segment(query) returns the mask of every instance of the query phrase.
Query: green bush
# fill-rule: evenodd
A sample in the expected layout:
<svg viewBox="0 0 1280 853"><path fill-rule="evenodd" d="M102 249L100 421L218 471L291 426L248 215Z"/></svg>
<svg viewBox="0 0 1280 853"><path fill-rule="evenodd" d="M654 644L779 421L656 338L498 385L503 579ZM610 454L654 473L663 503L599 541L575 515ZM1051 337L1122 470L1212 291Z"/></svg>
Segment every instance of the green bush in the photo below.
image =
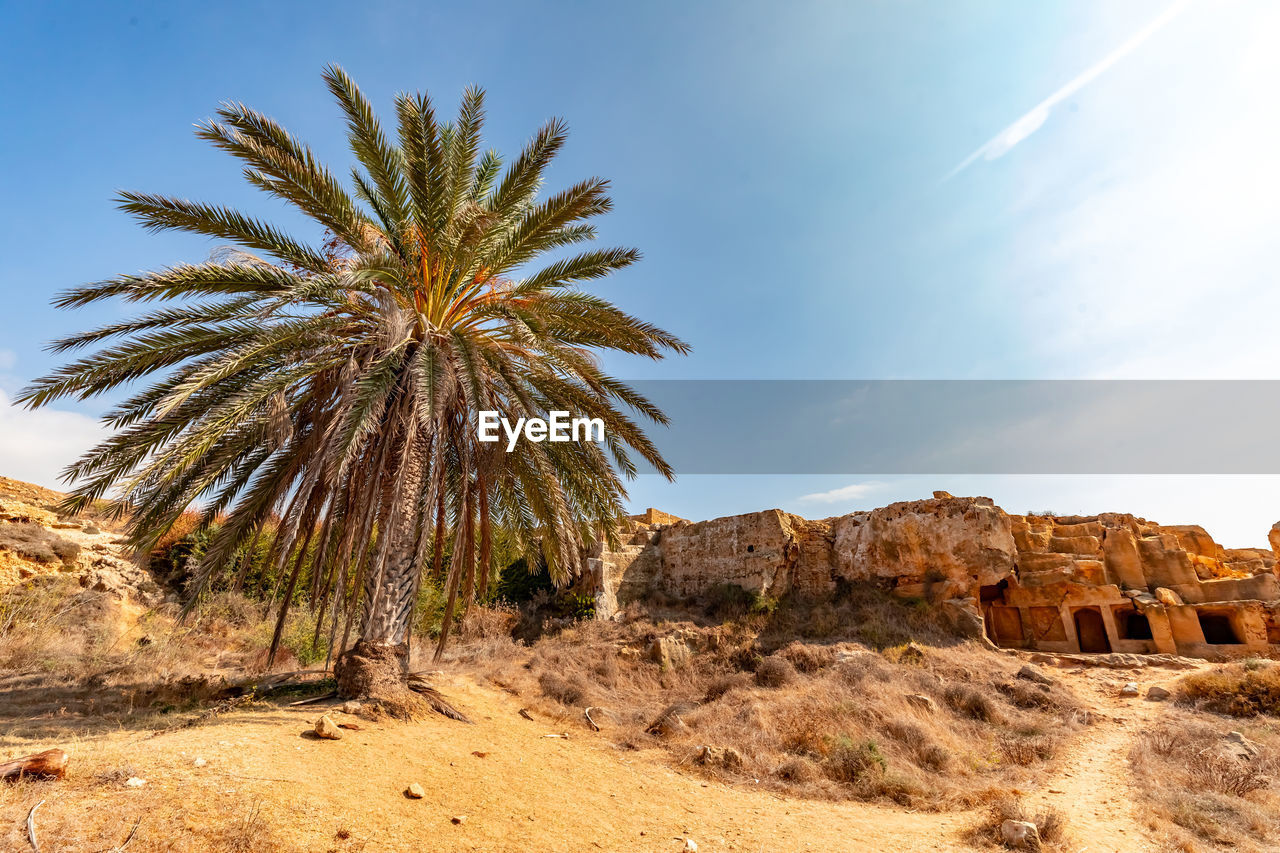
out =
<svg viewBox="0 0 1280 853"><path fill-rule="evenodd" d="M882 775L887 769L887 761L874 740L856 741L846 735L842 735L829 742L827 754L823 762L823 769L827 776L833 780L847 784L854 784L861 781L869 774L877 773Z"/></svg>
<svg viewBox="0 0 1280 853"><path fill-rule="evenodd" d="M554 595L556 590L545 563L540 559L536 568L531 570L526 560L522 558L510 564L500 572L494 591L494 598L501 603L517 606L531 602L541 593L549 596Z"/></svg>

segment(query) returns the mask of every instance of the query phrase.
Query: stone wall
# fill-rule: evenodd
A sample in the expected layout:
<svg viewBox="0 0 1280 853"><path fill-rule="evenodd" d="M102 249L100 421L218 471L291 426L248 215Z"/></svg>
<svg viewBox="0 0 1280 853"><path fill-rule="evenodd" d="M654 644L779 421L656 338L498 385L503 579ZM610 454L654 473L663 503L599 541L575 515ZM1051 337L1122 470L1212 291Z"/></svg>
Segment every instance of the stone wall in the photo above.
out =
<svg viewBox="0 0 1280 853"><path fill-rule="evenodd" d="M585 555L583 582L596 597L597 615L607 619L628 603L656 593L698 599L728 584L754 594L778 597L788 593L815 599L832 596L841 584L865 583L981 616L984 633L998 645L1054 651L1162 652L1201 656L1230 656L1280 651L1280 583L1276 575L1280 522L1270 532L1271 549L1223 549L1198 525L1162 526L1128 514L1108 513L1088 517L1010 516L985 497L959 497L936 491L931 499L896 503L876 510L812 521L776 509L695 523L653 510L629 519L623 543L616 550L597 545Z"/></svg>

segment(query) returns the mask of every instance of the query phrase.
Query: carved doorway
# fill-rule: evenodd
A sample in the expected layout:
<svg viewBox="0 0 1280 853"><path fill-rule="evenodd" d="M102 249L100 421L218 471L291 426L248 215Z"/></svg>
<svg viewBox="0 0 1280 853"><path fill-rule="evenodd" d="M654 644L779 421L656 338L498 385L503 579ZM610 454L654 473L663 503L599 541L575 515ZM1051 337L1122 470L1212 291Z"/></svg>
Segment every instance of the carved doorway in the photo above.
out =
<svg viewBox="0 0 1280 853"><path fill-rule="evenodd" d="M1073 616L1081 653L1108 653L1112 651L1100 610L1096 608L1083 608L1074 612Z"/></svg>

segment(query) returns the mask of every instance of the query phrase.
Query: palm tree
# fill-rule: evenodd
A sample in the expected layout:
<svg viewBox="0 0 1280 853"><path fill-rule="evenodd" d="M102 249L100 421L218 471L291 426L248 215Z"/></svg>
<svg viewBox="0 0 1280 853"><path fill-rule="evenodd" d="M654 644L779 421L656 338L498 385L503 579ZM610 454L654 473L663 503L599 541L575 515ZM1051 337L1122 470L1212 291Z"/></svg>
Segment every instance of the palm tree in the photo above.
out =
<svg viewBox="0 0 1280 853"><path fill-rule="evenodd" d="M269 118L238 103L225 104L196 134L241 160L248 182L303 212L327 238L319 248L236 210L164 196L122 192L120 205L150 230L182 230L233 242L206 261L77 287L54 302L69 309L117 296L128 302L169 304L51 345L58 352L100 347L25 388L20 399L33 408L68 396L83 400L129 385L131 395L104 417L115 433L64 471L74 486L67 511L110 496L128 522L133 546L149 550L193 504L213 537L197 571L197 588L266 545L271 565L287 579L272 654L291 601L305 599L328 625L330 647L345 650L335 668L343 695L369 695L399 680L406 666L411 617L427 567L448 593L441 652L460 597L467 603L489 582L495 528L562 582L575 571L585 537L615 538L626 478L635 474L637 455L670 478L671 472L640 424L667 422L655 405L601 369L594 354L607 349L654 358L689 351L683 341L579 288L638 260L635 249L609 248L545 255L595 239L592 219L611 210L606 181L593 177L542 199L542 174L566 140L565 124L550 120L509 165L494 151L481 153L483 90L468 89L454 122L439 122L427 95L397 95L395 140L388 138L365 97L341 68L329 66L323 76L344 113L355 166L348 191L295 137ZM605 442L522 443L516 452L476 439L477 412L491 409L512 420L563 410L605 422ZM358 616L358 642L348 649L353 620Z"/></svg>

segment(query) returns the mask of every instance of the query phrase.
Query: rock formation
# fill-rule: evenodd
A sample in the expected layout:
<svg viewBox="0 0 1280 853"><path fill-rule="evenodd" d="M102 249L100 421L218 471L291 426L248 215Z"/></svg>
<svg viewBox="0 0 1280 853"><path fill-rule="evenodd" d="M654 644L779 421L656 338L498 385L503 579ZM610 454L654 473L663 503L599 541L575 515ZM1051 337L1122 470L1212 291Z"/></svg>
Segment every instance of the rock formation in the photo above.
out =
<svg viewBox="0 0 1280 853"><path fill-rule="evenodd" d="M82 587L145 605L156 605L163 597L162 590L149 573L128 557L121 535L101 529L93 519L62 518L54 511L61 494L0 476L0 592L26 579L57 575L73 575Z"/></svg>
<svg viewBox="0 0 1280 853"><path fill-rule="evenodd" d="M1211 657L1280 652L1280 581L1276 576L1280 523L1270 532L1271 549L1223 549L1198 525L1163 526L1131 515L1112 513L1083 517L1008 514L986 497L957 497L938 491L933 497L823 520L807 520L777 509L695 523L653 510L628 519L623 544L613 550L598 544L585 555L583 584L595 595L597 614L606 619L628 602L659 592L671 596L700 598L728 585L757 596L795 595L817 599L834 595L841 585L864 583L935 603L1001 646L1064 652L1164 653Z"/></svg>

